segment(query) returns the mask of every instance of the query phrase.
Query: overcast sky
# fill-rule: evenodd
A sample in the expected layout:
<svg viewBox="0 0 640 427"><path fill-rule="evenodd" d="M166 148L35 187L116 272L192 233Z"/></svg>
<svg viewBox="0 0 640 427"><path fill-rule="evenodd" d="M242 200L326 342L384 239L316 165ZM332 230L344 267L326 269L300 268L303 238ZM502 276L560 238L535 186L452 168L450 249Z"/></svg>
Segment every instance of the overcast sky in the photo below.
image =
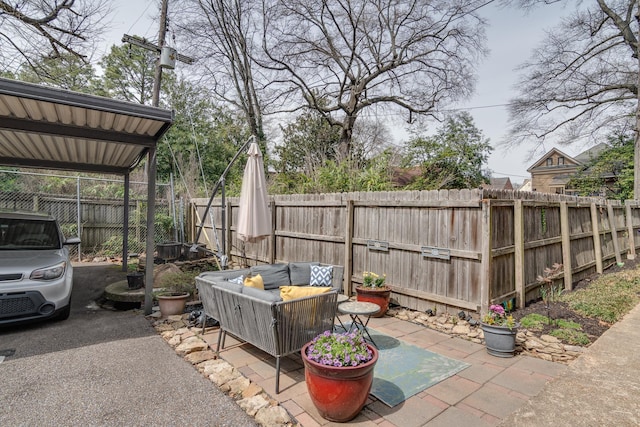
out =
<svg viewBox="0 0 640 427"><path fill-rule="evenodd" d="M478 69L478 82L475 96L467 102L459 105L471 113L477 126L490 141L495 150L489 160L488 166L493 172L494 177L510 176L512 183L520 183L531 176L525 170L541 157L544 152L538 151L530 158L531 146L523 146L515 149L505 150L498 147L498 143L506 137L507 115L505 104L515 95L514 87L518 79L514 68L529 58L532 49L540 44L545 31L559 23L560 17L570 12L561 5L543 6L527 13L514 9L500 9L494 6L487 7L483 13L490 23L487 29L487 44L491 52ZM152 21L152 17L159 15L159 2L155 0L115 0L115 12L113 20L113 30L108 36L105 45L120 44L123 34L139 35L152 39L157 39L158 24ZM570 156L575 155L589 147L564 147L557 147ZM179 0L170 0L169 8L177 7ZM547 143L544 150L549 151L553 146ZM406 134L399 132L397 138L403 138Z"/></svg>

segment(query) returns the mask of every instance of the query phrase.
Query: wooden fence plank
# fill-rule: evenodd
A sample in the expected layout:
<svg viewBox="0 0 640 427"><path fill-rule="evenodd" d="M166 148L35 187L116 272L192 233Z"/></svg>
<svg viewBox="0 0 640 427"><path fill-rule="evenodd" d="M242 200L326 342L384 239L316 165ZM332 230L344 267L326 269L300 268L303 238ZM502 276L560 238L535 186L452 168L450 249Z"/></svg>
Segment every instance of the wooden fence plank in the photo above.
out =
<svg viewBox="0 0 640 427"><path fill-rule="evenodd" d="M348 296L352 295L352 278L353 272L352 268L353 262L353 232L354 210L354 204L353 200L348 200L346 207L347 211L346 215L345 234L344 266L344 272L343 291Z"/></svg>
<svg viewBox="0 0 640 427"><path fill-rule="evenodd" d="M591 211L591 217L593 232L593 240L595 256L596 266L597 273L602 274L603 270L603 266L602 251L599 227L598 214L598 209L596 203L591 203L590 207Z"/></svg>
<svg viewBox="0 0 640 427"><path fill-rule="evenodd" d="M491 225L491 200L485 199L483 201L482 212L482 251L482 267L480 283L480 312L485 313L489 307L491 282L490 284L491 274L491 265L492 261L491 250L491 238L492 234Z"/></svg>
<svg viewBox="0 0 640 427"><path fill-rule="evenodd" d="M617 233L617 226L615 220L614 206L610 204L607 204L608 219L610 231L611 233L613 246L615 257L617 263L621 263L620 251Z"/></svg>
<svg viewBox="0 0 640 427"><path fill-rule="evenodd" d="M567 202L560 202L561 223L562 245L563 265L565 266L564 271L564 289L569 290L573 289L572 280L571 253L571 231L569 225L569 216Z"/></svg>
<svg viewBox="0 0 640 427"><path fill-rule="evenodd" d="M629 259L635 259L636 255L635 235L635 231L633 225L633 212L632 207L630 201L625 202L627 224L628 242L629 250L627 255Z"/></svg>
<svg viewBox="0 0 640 427"><path fill-rule="evenodd" d="M515 289L517 297L517 307L525 307L526 301L524 267L524 221L522 200L515 200L514 209L514 242L515 282Z"/></svg>

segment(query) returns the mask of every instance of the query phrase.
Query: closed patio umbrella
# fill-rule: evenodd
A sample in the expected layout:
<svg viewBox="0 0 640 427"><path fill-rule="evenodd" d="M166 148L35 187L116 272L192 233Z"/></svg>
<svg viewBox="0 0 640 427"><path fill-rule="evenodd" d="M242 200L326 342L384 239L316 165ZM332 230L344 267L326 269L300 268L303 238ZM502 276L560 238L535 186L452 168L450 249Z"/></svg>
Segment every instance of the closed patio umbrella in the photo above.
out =
<svg viewBox="0 0 640 427"><path fill-rule="evenodd" d="M237 230L238 238L246 242L254 243L270 235L271 233L271 217L268 205L266 182L262 157L260 150L257 143L251 142L248 152L249 157L245 167L239 204L238 221Z"/></svg>

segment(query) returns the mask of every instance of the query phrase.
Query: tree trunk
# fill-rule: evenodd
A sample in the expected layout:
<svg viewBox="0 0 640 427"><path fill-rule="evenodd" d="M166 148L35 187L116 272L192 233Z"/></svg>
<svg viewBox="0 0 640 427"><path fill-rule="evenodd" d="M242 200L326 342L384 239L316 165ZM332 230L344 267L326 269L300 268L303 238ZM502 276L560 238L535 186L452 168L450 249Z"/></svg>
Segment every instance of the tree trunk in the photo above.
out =
<svg viewBox="0 0 640 427"><path fill-rule="evenodd" d="M340 144L338 148L338 160L343 161L351 158L352 150L352 136L355 123L356 119L356 115L349 115L344 118L342 127L342 131L340 140Z"/></svg>
<svg viewBox="0 0 640 427"><path fill-rule="evenodd" d="M636 52L638 63L638 72L637 77L638 77L636 89L636 95L638 99L636 110L636 126L635 133L634 156L634 187L633 196L635 200L640 200L640 28L639 33L636 39ZM638 4L638 9L636 13L636 20L640 26L640 1Z"/></svg>

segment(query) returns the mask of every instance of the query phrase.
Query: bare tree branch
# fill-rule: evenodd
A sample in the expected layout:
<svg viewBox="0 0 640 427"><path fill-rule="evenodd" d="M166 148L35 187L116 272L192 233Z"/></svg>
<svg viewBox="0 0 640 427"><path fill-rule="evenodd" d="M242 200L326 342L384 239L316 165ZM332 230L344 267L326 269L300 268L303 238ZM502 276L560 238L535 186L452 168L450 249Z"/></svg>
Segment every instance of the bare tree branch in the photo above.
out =
<svg viewBox="0 0 640 427"><path fill-rule="evenodd" d="M3 65L3 70L15 72L22 66L33 66L43 58L56 58L66 54L70 54L86 61L87 50L93 46L96 38L106 27L106 17L111 11L110 1L74 0L22 0L17 2L0 1L0 61Z"/></svg>
<svg viewBox="0 0 640 427"><path fill-rule="evenodd" d="M260 139L264 140L263 114L268 111L274 101L268 86L269 78L263 75L264 71L255 65L251 57L252 53L255 49L254 40L260 38L259 30L260 14L256 2L245 0L185 0L175 15L175 23L181 30L181 36L185 49L190 55L198 59L195 68L200 75L201 80L211 88L215 96L242 112L252 133Z"/></svg>
<svg viewBox="0 0 640 427"><path fill-rule="evenodd" d="M392 109L397 108L419 114L433 115L435 107L463 98L471 93L474 83L474 65L485 53L484 22L475 12L488 1L407 1L403 2L354 0L327 0L319 2L264 0L264 17L263 48L267 57L258 59L261 65L280 74L279 83L287 89L294 88L299 92L296 103L316 109L332 124L341 124L343 132L341 153L345 158L351 154L350 142L356 120L363 110L374 105Z"/></svg>
<svg viewBox="0 0 640 427"><path fill-rule="evenodd" d="M597 0L596 4L576 11L548 34L541 47L535 50L530 60L519 68L524 72L518 83L518 94L509 107L510 129L507 145L515 145L525 142L534 142L541 145L552 136L559 144L592 143L600 141L613 130L623 127L628 128L635 118L633 114L638 103L638 76L637 39L638 27L633 11L637 0Z"/></svg>

